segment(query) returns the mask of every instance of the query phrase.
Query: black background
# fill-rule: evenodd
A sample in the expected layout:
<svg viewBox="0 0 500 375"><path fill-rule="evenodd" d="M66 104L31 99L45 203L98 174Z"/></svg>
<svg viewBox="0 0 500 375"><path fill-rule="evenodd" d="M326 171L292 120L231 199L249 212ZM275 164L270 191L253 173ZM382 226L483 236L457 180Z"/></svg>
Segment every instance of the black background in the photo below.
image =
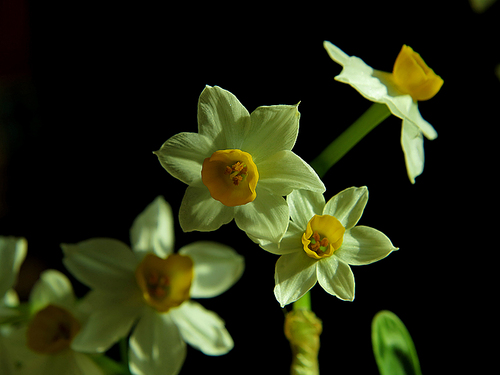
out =
<svg viewBox="0 0 500 375"><path fill-rule="evenodd" d="M205 85L217 85L232 92L250 112L260 105L300 103L301 121L295 152L309 162L371 104L352 88L333 79L341 70L322 47L325 39L377 69L390 71L402 44L411 45L446 83L434 99L419 104L421 115L434 126L440 136L434 141L425 140L426 165L415 185L409 183L400 144L401 120L391 117L382 123L325 175L326 199L347 187L367 185L371 196L360 223L382 230L400 250L376 264L353 268L356 282L356 297L353 303L340 301L317 286L312 290L313 311L324 321L320 358L321 374L377 374L370 341L370 321L379 310L390 309L404 321L415 342L424 374L454 373L469 367L475 374L488 365L490 353L485 339L494 335L490 312L496 295L494 269L498 246L496 238L497 181L496 146L500 85L494 69L500 62L498 43L499 4L482 14L473 13L467 1L392 1L304 3L216 5L207 2L166 5L162 2L118 4L105 1L91 5L87 3L0 1L2 28L0 66L0 139L0 234L27 237L29 258L23 267L18 288L23 298L40 270L48 267L62 269L60 243L72 243L99 236L116 238L128 243L130 223L158 195L163 195L177 213L186 186L166 173L153 154L170 136L182 131L197 131L196 113L198 97ZM212 233L183 233L176 221L176 248L197 240L213 240L232 245L246 260L245 274L234 287L219 297L198 301L224 318L235 343L233 351L223 357L210 357L190 348L181 374L189 374L202 368L222 374L241 373L287 374L291 356L282 328L284 315L273 295L275 256L256 247L232 222ZM87 290L76 282L75 288L80 297Z"/></svg>

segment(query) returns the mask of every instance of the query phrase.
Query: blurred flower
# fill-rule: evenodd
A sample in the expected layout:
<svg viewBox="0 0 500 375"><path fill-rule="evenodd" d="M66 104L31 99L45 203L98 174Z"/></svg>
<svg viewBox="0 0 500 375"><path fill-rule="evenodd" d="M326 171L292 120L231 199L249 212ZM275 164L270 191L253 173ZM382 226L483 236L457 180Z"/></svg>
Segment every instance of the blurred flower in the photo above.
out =
<svg viewBox="0 0 500 375"><path fill-rule="evenodd" d="M250 235L278 242L286 230L289 214L284 197L296 189L302 189L324 192L325 187L313 169L292 151L297 137L300 116L296 105L261 106L250 114L233 94L218 87L207 86L200 95L198 107L198 133L181 132L167 140L156 153L162 166L173 176L189 185L182 201L179 214L180 224L184 231L212 231L234 219L238 227Z"/></svg>
<svg viewBox="0 0 500 375"><path fill-rule="evenodd" d="M343 67L342 72L334 78L341 82L348 83L358 91L364 97L374 102L386 104L392 113L403 120L401 138L401 142L410 181L414 183L416 177L422 173L424 165L423 135L432 140L436 138L437 134L433 127L421 117L418 107L418 101L431 99L440 89L444 81L428 67L418 53L414 52L409 46L403 46L396 60L392 73L385 72L373 69L356 56L349 56L330 42L325 41L324 46L331 58Z"/></svg>
<svg viewBox="0 0 500 375"><path fill-rule="evenodd" d="M326 203L322 194L308 191L295 191L288 196L291 218L288 229L279 245L255 239L265 250L281 256L276 263L274 293L282 307L299 299L318 282L326 292L343 300L353 300L355 283L353 274L349 265L363 265L372 263L385 257L396 249L383 233L370 227L356 225L362 214L368 198L368 191L366 187L351 187L337 194Z"/></svg>
<svg viewBox="0 0 500 375"><path fill-rule="evenodd" d="M10 308L18 304L18 297L14 290L12 289L16 282L20 267L26 256L27 252L27 241L23 238L0 236L0 321L8 321L20 315L19 312L20 311ZM0 369L2 369L2 374L9 375L14 374L14 362L8 354L5 341L3 336L11 332L11 326L2 326L0 329Z"/></svg>
<svg viewBox="0 0 500 375"><path fill-rule="evenodd" d="M17 311L9 308L10 302L8 301L16 300L17 296L13 289L17 279L20 267L26 256L27 252L27 243L26 239L16 237L0 236L0 321L18 314Z"/></svg>
<svg viewBox="0 0 500 375"><path fill-rule="evenodd" d="M27 375L53 374L68 375L103 375L102 370L85 354L72 350L71 343L77 335L84 320L84 316L78 309L75 296L70 282L66 276L57 270L47 270L42 273L39 280L35 284L30 295L29 302L31 317L28 324L21 325L18 329L13 329L7 336L5 340L5 346L9 357L14 364L12 374Z"/></svg>
<svg viewBox="0 0 500 375"><path fill-rule="evenodd" d="M132 250L125 244L117 240L101 238L91 239L74 245L62 244L65 265L77 279L92 289L83 302L91 316L71 346L82 351L105 351L120 339L126 337L136 322L129 339L129 366L132 373L144 375L164 374L175 374L180 371L186 355L186 342L208 355L222 355L232 349L233 341L220 317L189 298L212 298L229 289L240 277L244 268L243 258L230 247L214 242L195 242L183 247L174 255L173 250L174 229L171 208L162 197L157 197L135 220L131 229Z"/></svg>

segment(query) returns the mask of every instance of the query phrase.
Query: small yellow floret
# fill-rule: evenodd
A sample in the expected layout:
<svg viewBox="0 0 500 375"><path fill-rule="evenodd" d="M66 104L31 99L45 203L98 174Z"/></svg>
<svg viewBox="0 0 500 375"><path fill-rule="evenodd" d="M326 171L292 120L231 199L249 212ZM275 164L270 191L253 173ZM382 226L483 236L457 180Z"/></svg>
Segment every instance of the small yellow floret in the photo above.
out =
<svg viewBox="0 0 500 375"><path fill-rule="evenodd" d="M40 354L56 354L69 347L73 339L80 330L80 325L70 312L63 308L49 304L48 306L38 311L29 324L26 332L27 340L27 347L33 351Z"/></svg>
<svg viewBox="0 0 500 375"><path fill-rule="evenodd" d="M319 259L331 256L335 250L337 250L342 245L345 229L339 221L339 220L332 216L328 215L315 215L308 223L305 231L302 237L303 248L308 256L314 259Z"/></svg>
<svg viewBox="0 0 500 375"><path fill-rule="evenodd" d="M190 257L177 254L173 254L164 259L160 258L153 254L147 254L137 268L135 274L137 283L142 292L145 302L160 312L167 312L170 308L178 306L190 298L190 289L193 277L193 263Z"/></svg>
<svg viewBox="0 0 500 375"><path fill-rule="evenodd" d="M421 101L430 99L437 94L444 82L442 78L435 74L433 70L429 68L419 54L413 51L411 47L404 45L401 50L395 62L393 70L393 79L399 90L404 93L411 95L414 100Z"/></svg>
<svg viewBox="0 0 500 375"><path fill-rule="evenodd" d="M209 190L212 197L227 206L237 206L246 204L253 201L256 197L256 186L259 178L259 174L256 166L250 154L246 152L236 149L214 151L211 157L204 160L201 174L203 183Z"/></svg>

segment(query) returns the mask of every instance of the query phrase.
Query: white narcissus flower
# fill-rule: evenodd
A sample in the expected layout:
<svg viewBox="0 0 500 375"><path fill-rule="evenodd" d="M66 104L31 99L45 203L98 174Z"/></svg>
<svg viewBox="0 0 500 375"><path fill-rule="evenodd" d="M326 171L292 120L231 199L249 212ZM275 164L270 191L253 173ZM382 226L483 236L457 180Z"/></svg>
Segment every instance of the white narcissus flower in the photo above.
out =
<svg viewBox="0 0 500 375"><path fill-rule="evenodd" d="M120 241L102 238L92 239L73 245L66 244L62 245L64 256L63 262L75 277L92 289L83 301L91 315L72 345L77 350L103 352L132 330L129 340L129 369L135 375L178 374L186 357L186 342L208 355L223 355L233 348L233 341L221 318L190 299L215 297L228 289L240 278L244 268L243 258L230 247L214 242L195 242L181 248L177 253L173 253L173 220L170 205L161 197L157 197L135 220L131 229L131 249Z"/></svg>
<svg viewBox="0 0 500 375"><path fill-rule="evenodd" d="M172 176L189 185L182 201L179 214L181 228L185 231L212 231L234 219L237 226L249 235L278 242L286 230L289 214L288 207L284 197L296 189L303 189L324 192L325 186L312 168L292 151L298 134L299 118L298 105L280 105L259 107L250 114L232 93L217 87L207 86L200 96L198 106L198 133L183 132L173 136L164 143L159 151L155 152L161 164Z"/></svg>
<svg viewBox="0 0 500 375"><path fill-rule="evenodd" d="M362 214L368 198L368 191L366 187L357 188L353 187L341 192L330 199L325 205L324 195L308 191L294 191L287 198L290 209L291 219L287 232L279 245L255 239L265 250L281 256L276 263L274 293L282 307L299 299L318 282L326 292L343 300L353 300L355 283L350 265L365 265L382 259L397 249L383 233L370 227L356 225Z"/></svg>
<svg viewBox="0 0 500 375"><path fill-rule="evenodd" d="M421 117L418 107L418 101L428 100L438 93L444 81L428 67L418 53L414 52L411 47L403 46L396 60L392 73L376 70L369 66L356 56L349 56L336 46L325 40L324 46L330 57L344 68L335 79L348 84L355 88L360 94L369 100L378 103L386 104L393 115L402 119L401 145L404 153L407 170L410 181L414 183L416 177L422 173L424 166L423 134L430 140L437 138L437 133L433 127Z"/></svg>
<svg viewBox="0 0 500 375"><path fill-rule="evenodd" d="M15 365L11 373L18 375L34 375L47 374L70 375L104 375L104 373L93 360L85 354L72 350L71 343L78 334L85 318L78 309L75 296L70 282L66 276L57 270L46 270L41 274L40 278L35 284L30 294L29 301L31 317L28 323L10 331L5 340L8 355Z"/></svg>

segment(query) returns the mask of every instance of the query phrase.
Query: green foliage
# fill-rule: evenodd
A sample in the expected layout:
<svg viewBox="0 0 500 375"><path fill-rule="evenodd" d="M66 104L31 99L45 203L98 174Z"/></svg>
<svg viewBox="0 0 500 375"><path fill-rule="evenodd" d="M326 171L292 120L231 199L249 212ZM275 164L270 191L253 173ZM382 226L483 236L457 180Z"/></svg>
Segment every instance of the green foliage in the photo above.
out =
<svg viewBox="0 0 500 375"><path fill-rule="evenodd" d="M421 375L420 365L414 344L410 335L404 324L394 313L384 310L376 314L372 322L372 344L375 357L379 371L381 375Z"/></svg>

